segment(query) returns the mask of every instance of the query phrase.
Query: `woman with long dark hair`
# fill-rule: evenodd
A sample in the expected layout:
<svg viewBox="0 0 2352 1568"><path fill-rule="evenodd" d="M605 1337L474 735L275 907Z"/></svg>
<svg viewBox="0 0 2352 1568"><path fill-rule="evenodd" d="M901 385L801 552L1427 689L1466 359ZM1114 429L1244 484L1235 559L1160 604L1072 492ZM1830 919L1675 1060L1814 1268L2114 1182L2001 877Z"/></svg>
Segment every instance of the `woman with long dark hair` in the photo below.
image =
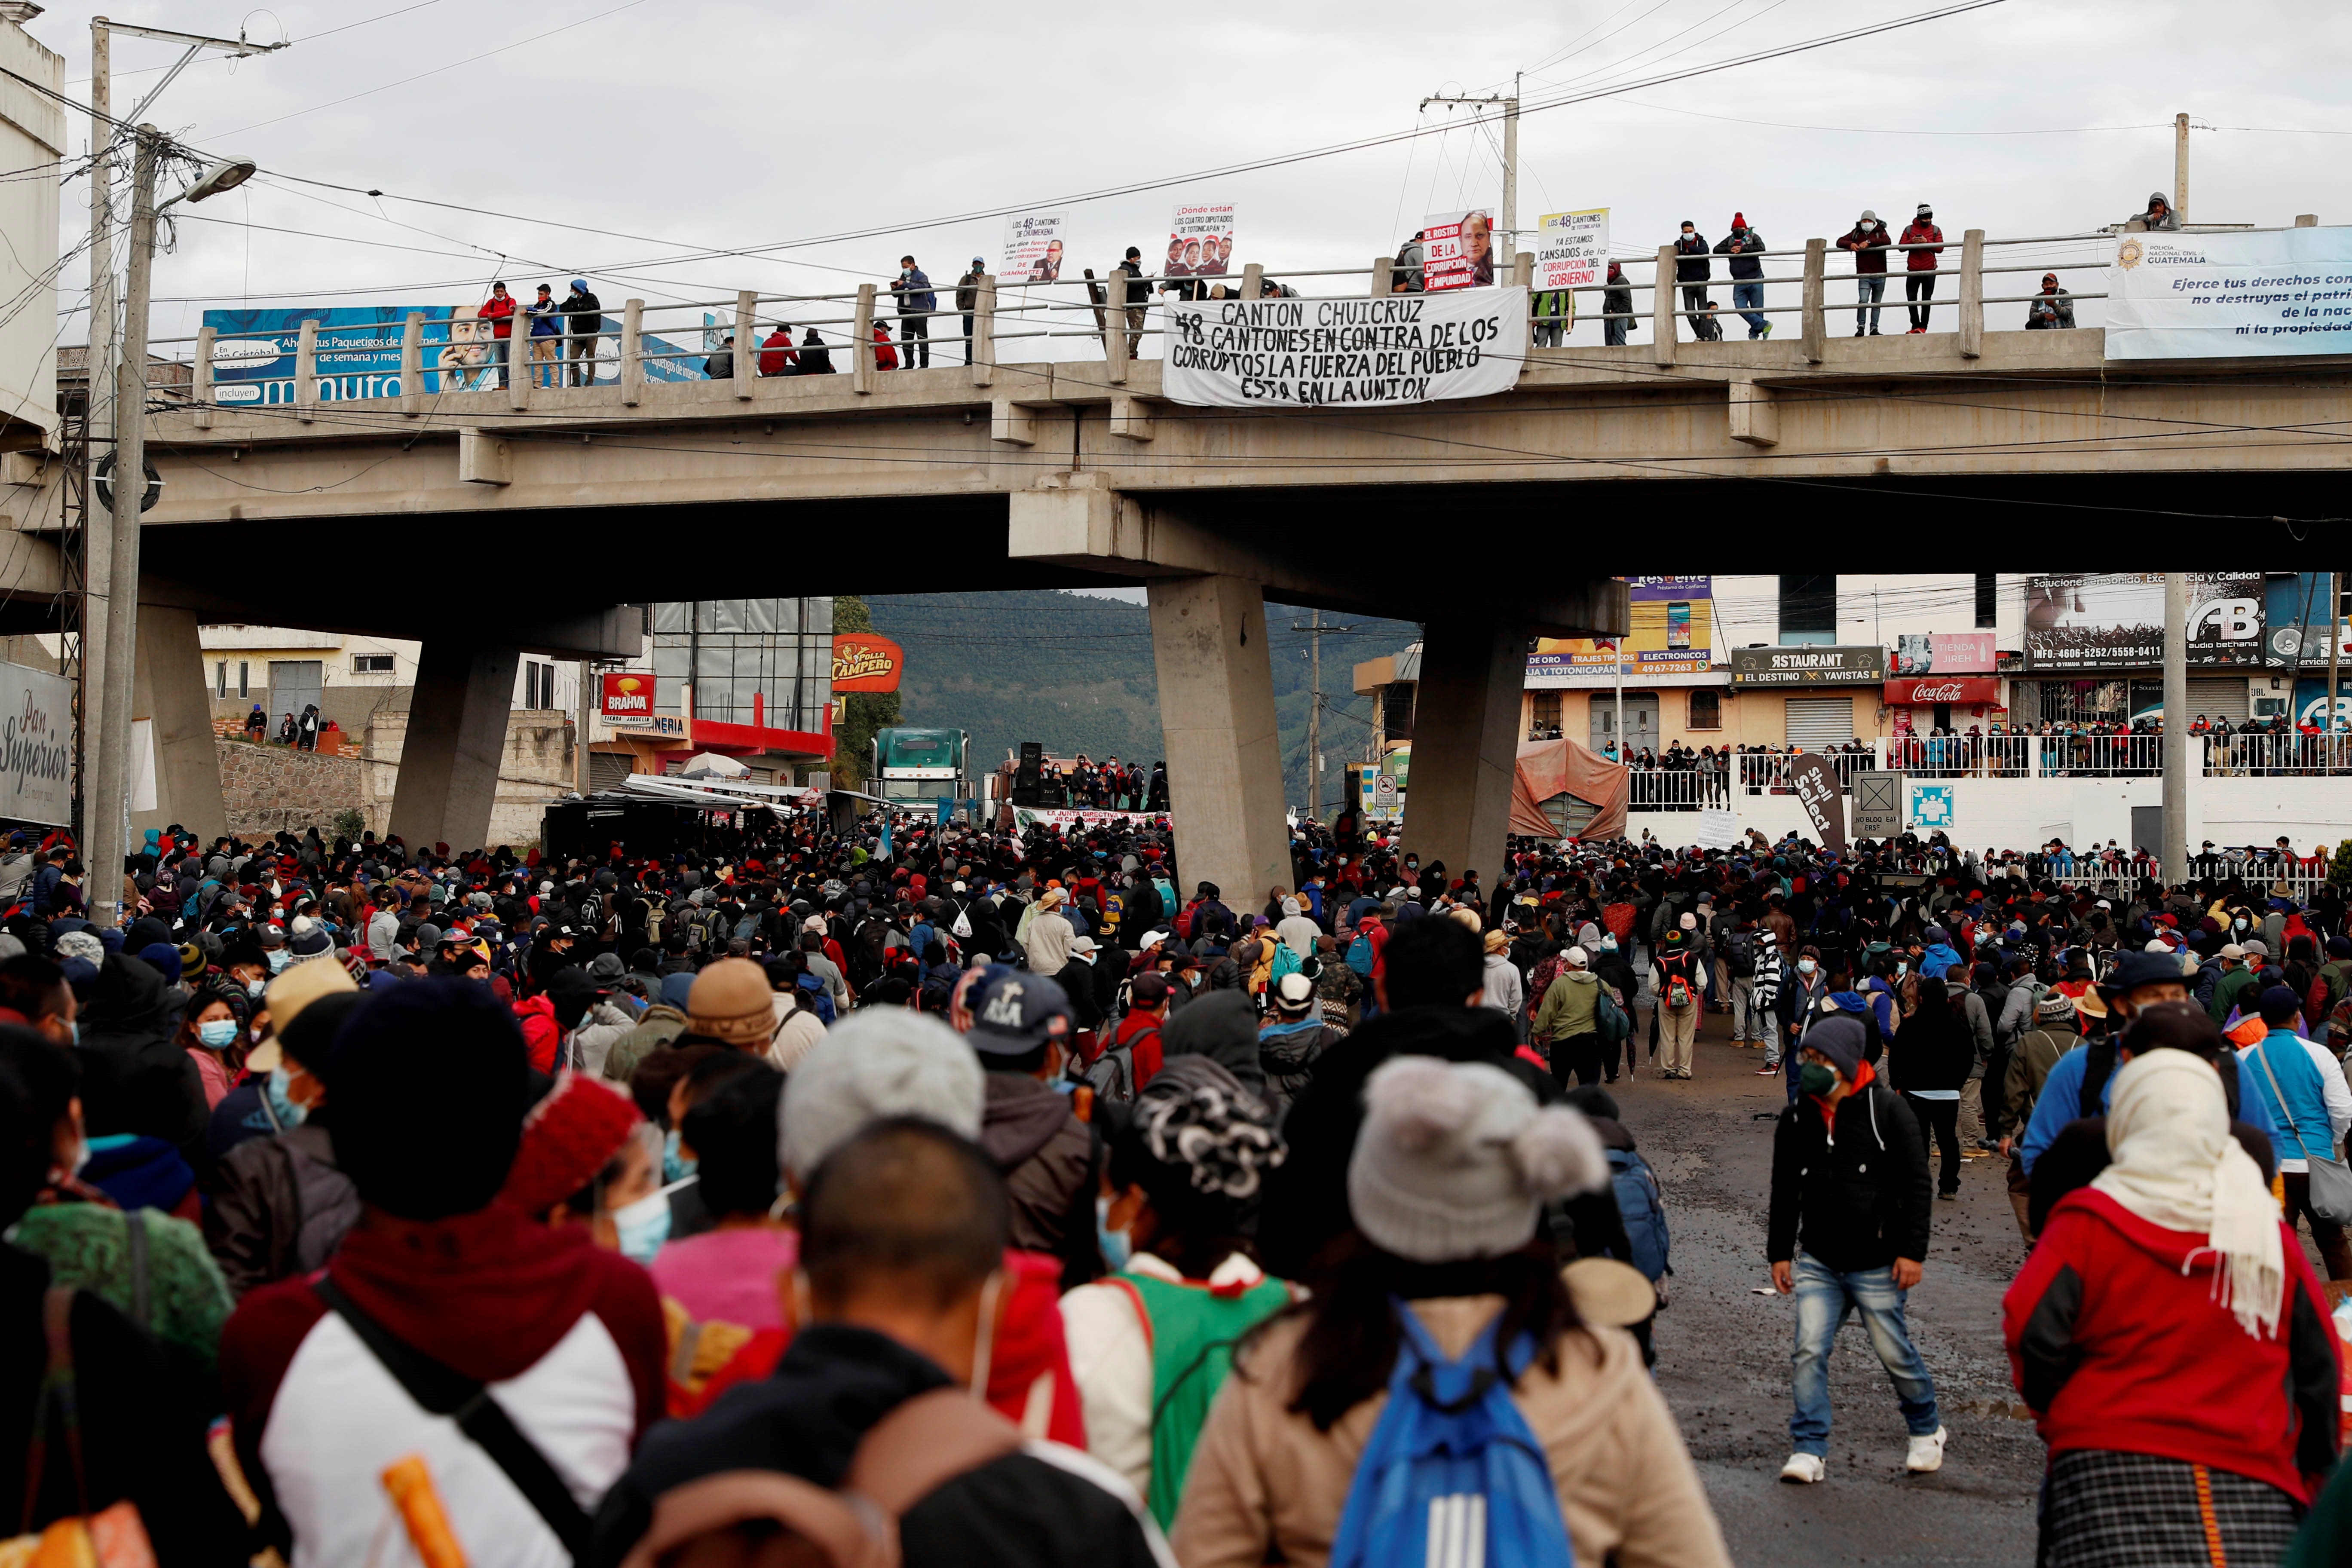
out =
<svg viewBox="0 0 2352 1568"><path fill-rule="evenodd" d="M1960 1094L1974 1059L1974 1044L1958 996L1949 993L1943 977L1921 975L1916 982L1917 1009L1902 1021L1886 1051L1894 1085L1917 1117L1923 1146L1940 1152L1939 1196L1949 1200L1958 1192L1960 1162L1958 1130Z"/></svg>
<svg viewBox="0 0 2352 1568"><path fill-rule="evenodd" d="M1589 1122L1563 1105L1538 1110L1532 1092L1499 1067L1402 1055L1374 1071L1366 1089L1366 1117L1348 1167L1349 1203L1356 1226L1321 1258L1307 1297L1245 1342L1198 1438L1171 1543L1186 1568L1255 1568L1272 1561L1315 1565L1358 1561L1367 1541L1407 1531L1407 1556L1420 1560L1419 1533L1463 1490L1479 1491L1494 1560L1642 1561L1707 1568L1729 1563L1717 1523L1670 1415L1629 1334L1580 1322L1549 1242L1537 1234L1543 1202L1606 1184L1606 1157ZM1394 1506L1416 1479L1397 1459L1446 1436L1458 1472L1432 1510ZM1489 1436L1475 1458L1454 1424L1467 1411ZM1538 1547L1510 1557L1507 1541Z"/></svg>

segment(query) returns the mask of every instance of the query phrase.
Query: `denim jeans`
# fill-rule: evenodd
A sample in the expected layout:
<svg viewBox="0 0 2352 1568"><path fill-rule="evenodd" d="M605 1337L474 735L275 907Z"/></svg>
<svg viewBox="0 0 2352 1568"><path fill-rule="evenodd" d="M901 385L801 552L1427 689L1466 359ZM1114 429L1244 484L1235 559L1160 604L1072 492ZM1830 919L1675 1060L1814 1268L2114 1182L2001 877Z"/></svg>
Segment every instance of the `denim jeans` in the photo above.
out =
<svg viewBox="0 0 2352 1568"><path fill-rule="evenodd" d="M1611 346L1623 346L1627 341L1629 322L1622 317L1603 321L1604 343Z"/></svg>
<svg viewBox="0 0 2352 1568"><path fill-rule="evenodd" d="M1934 1387L1920 1355L1909 1338L1903 1310L1906 1294L1894 1286L1891 1267L1840 1274L1801 1254L1794 1263L1795 1335L1792 1371L1793 1414L1789 1426L1793 1449L1825 1458L1832 1416L1828 1388L1828 1360L1839 1328L1850 1313L1859 1310L1874 1350L1890 1374L1911 1436L1932 1436L1941 1426Z"/></svg>
<svg viewBox="0 0 2352 1568"><path fill-rule="evenodd" d="M1750 328L1750 337L1760 337L1769 325L1769 319L1760 313L1763 303L1763 284L1759 282L1735 282L1732 288L1732 301L1734 309L1741 313Z"/></svg>
<svg viewBox="0 0 2352 1568"><path fill-rule="evenodd" d="M1886 280L1885 274L1859 274L1856 279L1858 305L1856 315L1856 335L1863 335L1865 324L1871 333L1878 333L1880 310L1876 302L1883 299Z"/></svg>

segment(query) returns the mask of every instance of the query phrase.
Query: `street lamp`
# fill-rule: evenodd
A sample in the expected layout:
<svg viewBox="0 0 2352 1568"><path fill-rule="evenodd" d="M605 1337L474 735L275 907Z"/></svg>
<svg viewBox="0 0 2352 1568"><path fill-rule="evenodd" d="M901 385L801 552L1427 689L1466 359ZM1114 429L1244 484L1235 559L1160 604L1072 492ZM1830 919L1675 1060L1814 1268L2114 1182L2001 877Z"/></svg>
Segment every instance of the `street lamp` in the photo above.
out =
<svg viewBox="0 0 2352 1568"><path fill-rule="evenodd" d="M257 165L252 158L232 157L215 163L206 168L197 181L179 197L195 204L240 186L257 172Z"/></svg>

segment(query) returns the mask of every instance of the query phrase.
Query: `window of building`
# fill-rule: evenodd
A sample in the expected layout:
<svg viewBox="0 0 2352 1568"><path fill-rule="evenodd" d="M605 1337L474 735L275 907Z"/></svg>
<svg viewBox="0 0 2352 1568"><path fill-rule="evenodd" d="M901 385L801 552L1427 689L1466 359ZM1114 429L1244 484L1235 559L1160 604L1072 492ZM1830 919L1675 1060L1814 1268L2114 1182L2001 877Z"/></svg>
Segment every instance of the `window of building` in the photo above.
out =
<svg viewBox="0 0 2352 1568"><path fill-rule="evenodd" d="M1783 574L1779 577L1779 642L1783 645L1835 643L1837 626L1835 574Z"/></svg>
<svg viewBox="0 0 2352 1568"><path fill-rule="evenodd" d="M1711 689L1693 689L1688 694L1687 728L1694 730L1718 730L1722 728L1720 691Z"/></svg>
<svg viewBox="0 0 2352 1568"><path fill-rule="evenodd" d="M524 666L525 680L525 708L535 710L548 710L555 707L554 689L555 667L551 664L526 661Z"/></svg>
<svg viewBox="0 0 2352 1568"><path fill-rule="evenodd" d="M1382 730L1388 741L1410 740L1417 681L1393 681L1381 688Z"/></svg>
<svg viewBox="0 0 2352 1568"><path fill-rule="evenodd" d="M249 661L238 661L238 695L241 700L250 697Z"/></svg>
<svg viewBox="0 0 2352 1568"><path fill-rule="evenodd" d="M352 659L354 674L394 674L395 668L395 656L389 654L356 654Z"/></svg>
<svg viewBox="0 0 2352 1568"><path fill-rule="evenodd" d="M1974 626L1979 629L1991 629L1997 626L1997 574L1990 573L1974 574Z"/></svg>
<svg viewBox="0 0 2352 1568"><path fill-rule="evenodd" d="M1556 690L1540 690L1530 693L1529 738L1549 737L1558 732L1561 711L1561 694Z"/></svg>
<svg viewBox="0 0 2352 1568"><path fill-rule="evenodd" d="M216 677L215 694L216 698L226 698L227 694L227 676L228 661L223 659L216 662Z"/></svg>

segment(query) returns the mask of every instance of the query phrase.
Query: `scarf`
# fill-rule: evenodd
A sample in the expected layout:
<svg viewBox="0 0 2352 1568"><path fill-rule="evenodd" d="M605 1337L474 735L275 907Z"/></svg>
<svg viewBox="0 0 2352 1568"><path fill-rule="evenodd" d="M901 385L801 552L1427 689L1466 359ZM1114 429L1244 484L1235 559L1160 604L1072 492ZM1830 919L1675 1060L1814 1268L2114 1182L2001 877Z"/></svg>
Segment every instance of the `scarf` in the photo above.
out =
<svg viewBox="0 0 2352 1568"><path fill-rule="evenodd" d="M2212 1294L2251 1338L2276 1337L2284 1298L2285 1270L2278 1208L2254 1162L2231 1135L2223 1085L2211 1066L2188 1052L2158 1048L2133 1058L2115 1078L2105 1128L2112 1163L2092 1184L2135 1215L2158 1227L2204 1236L2206 1245L2190 1249L2182 1264L2183 1274L2204 1252L2218 1254Z"/></svg>

